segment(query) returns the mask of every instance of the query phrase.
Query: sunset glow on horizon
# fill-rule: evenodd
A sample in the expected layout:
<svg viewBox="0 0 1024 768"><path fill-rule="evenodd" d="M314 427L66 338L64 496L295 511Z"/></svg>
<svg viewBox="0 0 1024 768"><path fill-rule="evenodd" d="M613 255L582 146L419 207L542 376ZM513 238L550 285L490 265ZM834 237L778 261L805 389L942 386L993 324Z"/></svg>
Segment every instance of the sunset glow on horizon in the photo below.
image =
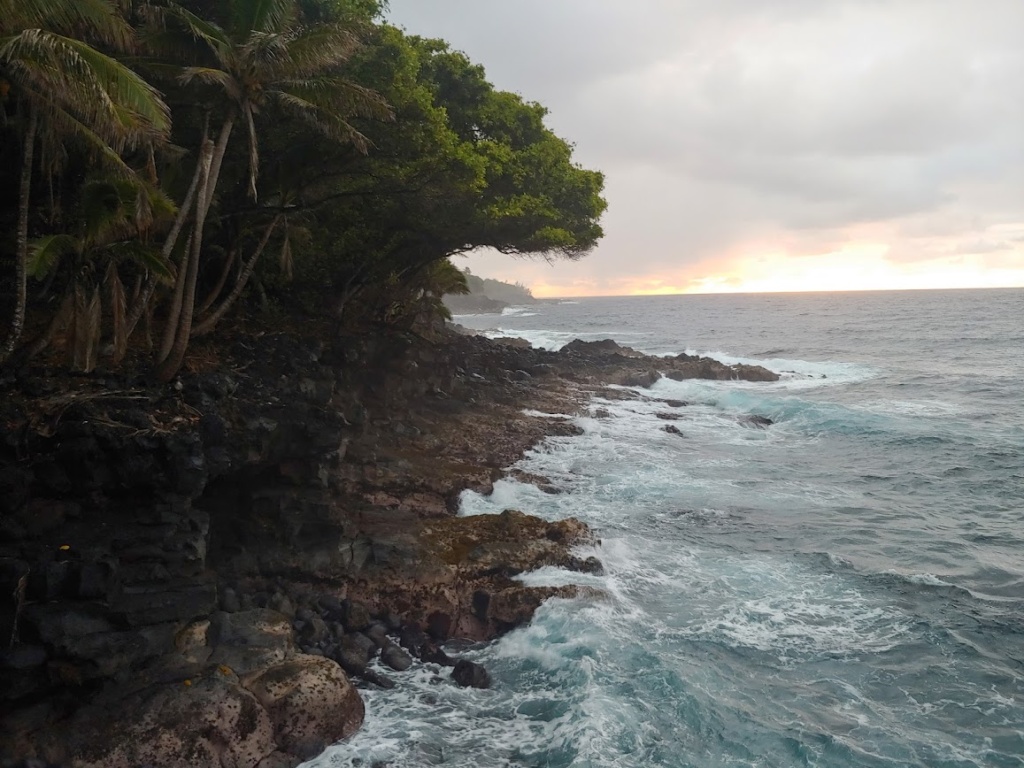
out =
<svg viewBox="0 0 1024 768"><path fill-rule="evenodd" d="M1019 247L998 253L962 254L922 262L900 263L885 258L890 248L883 244L865 244L830 253L798 257L778 252L724 259L721 264L703 264L659 275L645 275L616 280L555 282L542 279L526 282L537 298L601 296L648 296L688 294L769 293L1008 288L1024 287L1024 248ZM501 269L491 270L498 278L523 281L523 276L516 277L525 266L521 263L506 276ZM534 276L541 264L528 271Z"/></svg>

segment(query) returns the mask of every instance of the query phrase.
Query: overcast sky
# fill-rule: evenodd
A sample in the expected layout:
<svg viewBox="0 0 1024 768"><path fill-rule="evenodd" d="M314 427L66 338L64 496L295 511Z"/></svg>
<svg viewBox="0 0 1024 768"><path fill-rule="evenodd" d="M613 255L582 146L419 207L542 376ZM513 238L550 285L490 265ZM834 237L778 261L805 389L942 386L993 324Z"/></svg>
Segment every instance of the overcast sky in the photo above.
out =
<svg viewBox="0 0 1024 768"><path fill-rule="evenodd" d="M390 20L411 33L443 38L485 67L492 83L549 107L549 127L575 145L578 162L606 173L605 241L579 263L548 264L490 255L461 260L479 274L525 282L539 295L598 295L651 292L1024 285L1024 0L460 0L390 0Z"/></svg>

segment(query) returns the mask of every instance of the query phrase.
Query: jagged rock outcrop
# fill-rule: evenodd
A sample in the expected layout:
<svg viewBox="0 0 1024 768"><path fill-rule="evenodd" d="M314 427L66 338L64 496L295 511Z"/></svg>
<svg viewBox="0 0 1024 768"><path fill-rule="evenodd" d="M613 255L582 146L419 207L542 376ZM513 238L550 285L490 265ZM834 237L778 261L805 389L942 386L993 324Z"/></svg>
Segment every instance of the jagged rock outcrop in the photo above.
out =
<svg viewBox="0 0 1024 768"><path fill-rule="evenodd" d="M663 376L676 380L694 379L729 380L741 380L763 382L778 381L779 375L760 366L740 364L728 365L710 358L682 354L672 357L652 357L620 345L609 338L601 341L585 342L577 339L565 346L561 351L572 363L568 366L563 367L563 375L625 386L649 387Z"/></svg>
<svg viewBox="0 0 1024 768"><path fill-rule="evenodd" d="M378 514L364 521L364 530L374 545L372 563L349 588L350 595L376 609L390 607L414 623L431 627L437 641L457 637L479 640L491 638L527 621L542 601L552 596L570 597L579 594L579 587L527 587L512 577L545 566L555 566L583 572L599 572L600 564L594 557L582 559L573 554L575 546L595 543L589 528L573 518L551 523L511 509L500 514L438 519L420 519L410 515Z"/></svg>

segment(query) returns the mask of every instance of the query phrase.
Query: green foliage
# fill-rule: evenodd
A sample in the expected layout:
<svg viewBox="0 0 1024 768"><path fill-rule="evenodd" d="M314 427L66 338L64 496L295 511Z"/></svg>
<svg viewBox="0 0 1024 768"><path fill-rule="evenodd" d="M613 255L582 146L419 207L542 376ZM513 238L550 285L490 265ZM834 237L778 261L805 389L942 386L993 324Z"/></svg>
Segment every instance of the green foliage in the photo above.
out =
<svg viewBox="0 0 1024 768"><path fill-rule="evenodd" d="M58 234L41 237L29 244L28 275L38 280L42 280L52 274L63 259L78 254L80 249L80 242L76 238L66 234Z"/></svg>
<svg viewBox="0 0 1024 768"><path fill-rule="evenodd" d="M486 247L514 256L577 260L601 238L603 176L575 163L571 146L545 126L546 108L489 84L484 69L439 40L418 38L380 21L387 0L0 0L0 228L18 232L25 270L58 296L76 344L76 365L95 365L101 325L121 356L139 314L162 302L156 316L178 316L186 342L193 321L206 331L250 285L258 286L262 303L295 304L402 327L429 327L446 314L439 297L468 290L467 279L447 257ZM201 200L193 169L205 140L220 125L217 147L206 146L210 188ZM20 153L11 153L11 137L26 149L41 148L19 188L36 191L17 195ZM188 241L196 255L187 272L171 263L184 264ZM278 256L258 259L264 248ZM236 126L245 139L231 141Z"/></svg>
<svg viewBox="0 0 1024 768"><path fill-rule="evenodd" d="M303 167L307 158L318 157L329 172L296 178L296 195L316 210L315 264L307 273L316 281L331 280L344 306L352 294L383 281L413 279L423 267L456 254L480 248L492 248L511 255L577 259L589 251L602 235L599 219L604 209L602 174L582 169L572 161L572 148L544 126L545 108L492 87L481 68L440 41L411 37L385 24L356 64L357 78L383 93L396 111L394 124L372 126L375 150L364 157L334 153L322 144L282 146L282 161L292 168Z"/></svg>

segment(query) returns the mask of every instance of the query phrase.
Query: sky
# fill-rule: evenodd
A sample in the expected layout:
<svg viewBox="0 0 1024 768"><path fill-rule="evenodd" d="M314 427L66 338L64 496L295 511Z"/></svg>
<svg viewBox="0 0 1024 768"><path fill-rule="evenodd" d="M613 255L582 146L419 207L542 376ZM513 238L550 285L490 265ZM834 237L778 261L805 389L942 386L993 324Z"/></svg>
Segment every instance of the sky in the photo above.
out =
<svg viewBox="0 0 1024 768"><path fill-rule="evenodd" d="M442 38L485 68L491 83L549 108L548 126L575 146L575 159L585 167L604 171L609 208L602 221L606 237L592 253L574 264L479 253L456 261L479 275L524 283L540 296L1024 286L1024 0L475 0L390 0L389 20L413 34Z"/></svg>

